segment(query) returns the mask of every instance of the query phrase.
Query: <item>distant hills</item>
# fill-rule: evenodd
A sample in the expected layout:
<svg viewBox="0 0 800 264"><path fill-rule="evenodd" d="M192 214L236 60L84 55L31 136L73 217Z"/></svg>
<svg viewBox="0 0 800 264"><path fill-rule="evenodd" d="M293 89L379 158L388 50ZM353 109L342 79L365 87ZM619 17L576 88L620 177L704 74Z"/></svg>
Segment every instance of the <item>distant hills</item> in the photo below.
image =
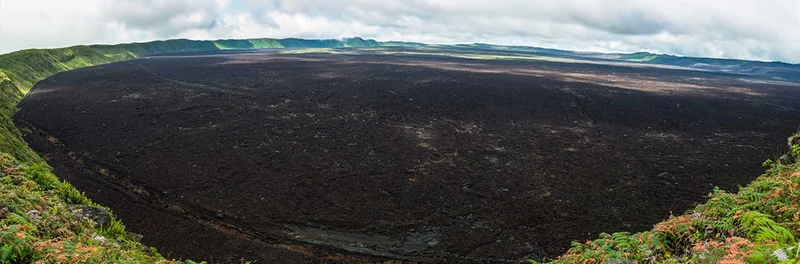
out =
<svg viewBox="0 0 800 264"><path fill-rule="evenodd" d="M218 50L239 50L262 49L293 48L335 48L358 47L373 47L382 46L382 44L374 40L367 40L357 37L353 38L335 39L304 39L294 38L276 39L268 38L246 39L236 39L214 40L210 41L204 40L193 40L181 39L136 43L112 45L93 45L87 46L99 51L105 55L112 55L136 57L163 54L168 54L186 52L206 52Z"/></svg>
<svg viewBox="0 0 800 264"><path fill-rule="evenodd" d="M695 57L687 57L646 52L628 53L606 53L584 52L523 46L508 46L477 43L473 44L437 45L413 42L393 41L380 42L370 39L363 39L359 37L340 39L324 39L320 40L291 38L281 39L271 39L267 38L240 40L192 41L202 45L213 45L222 50L231 49L286 48L331 48L364 47L398 46L407 47L447 47L519 52L545 56L569 57L577 59L595 59L621 61L654 65L676 66L715 72L739 74L766 79L799 82L800 78L800 65L780 62L771 62ZM171 40L164 42L183 41L190 40Z"/></svg>
<svg viewBox="0 0 800 264"><path fill-rule="evenodd" d="M639 53L625 54L620 54L618 58L623 60L634 61L651 64L655 64L679 66L721 72L726 72L757 76L774 79L795 80L800 80L800 65L780 62L771 62L753 61L730 59L703 58L693 57L684 57L671 55L655 54L644 52Z"/></svg>
<svg viewBox="0 0 800 264"><path fill-rule="evenodd" d="M87 53L97 53L103 57L113 58L114 61L153 55L192 52L207 52L225 50L275 49L284 48L338 48L361 47L386 47L390 46L411 47L429 47L480 50L484 52L490 51L523 53L525 55L531 55L555 57L565 57L574 59L593 60L619 61L649 65L660 65L682 67L700 70L725 73L739 74L764 79L800 82L800 65L780 62L769 62L727 59L688 57L643 52L631 53L607 53L583 52L524 46L509 46L477 43L469 44L444 45L397 41L380 42L375 40L354 37L341 39L311 39L289 38L280 39L268 38L243 39L205 40L193 40L181 39L112 45L100 45L78 46L54 50L70 49ZM29 50L6 54L11 55L17 53L30 53Z"/></svg>
<svg viewBox="0 0 800 264"><path fill-rule="evenodd" d="M781 62L771 62L695 57L687 57L646 52L628 53L609 53L583 52L522 46L507 46L476 43L465 45L452 45L456 47L519 52L549 56L620 61L653 65L675 66L715 72L738 74L765 79L800 82L800 64L792 64Z"/></svg>

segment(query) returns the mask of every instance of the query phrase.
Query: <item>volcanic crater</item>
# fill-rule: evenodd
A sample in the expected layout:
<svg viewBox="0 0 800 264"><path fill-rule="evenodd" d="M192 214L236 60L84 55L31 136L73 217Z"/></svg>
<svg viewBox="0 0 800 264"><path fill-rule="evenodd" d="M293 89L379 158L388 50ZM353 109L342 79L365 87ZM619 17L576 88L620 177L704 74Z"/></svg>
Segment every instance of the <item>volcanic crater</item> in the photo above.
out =
<svg viewBox="0 0 800 264"><path fill-rule="evenodd" d="M763 171L759 164L778 153L785 136L797 130L800 91L796 84L684 69L607 64L602 61L484 59L453 56L447 49L422 51L399 48L376 48L327 53L283 53L266 51L155 56L60 73L37 84L20 104L14 121L25 131L25 140L53 166L56 173L99 203L111 207L132 232L144 234L143 242L172 257L234 262L242 258L267 263L317 263L321 261L507 262L558 256L568 248L571 241L595 238L599 232L640 231L703 200L717 186L728 191L748 183Z"/></svg>

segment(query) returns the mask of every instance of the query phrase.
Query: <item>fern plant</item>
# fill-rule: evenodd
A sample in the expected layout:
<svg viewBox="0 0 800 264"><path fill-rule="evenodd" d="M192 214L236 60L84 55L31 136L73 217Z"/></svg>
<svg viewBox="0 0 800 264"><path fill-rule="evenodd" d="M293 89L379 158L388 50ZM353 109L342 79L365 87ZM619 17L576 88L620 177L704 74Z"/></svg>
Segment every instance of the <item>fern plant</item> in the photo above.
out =
<svg viewBox="0 0 800 264"><path fill-rule="evenodd" d="M748 238L760 243L771 241L781 244L796 244L795 238L791 232L771 219L771 216L766 214L755 211L750 211L743 213L739 219L740 224L746 229Z"/></svg>

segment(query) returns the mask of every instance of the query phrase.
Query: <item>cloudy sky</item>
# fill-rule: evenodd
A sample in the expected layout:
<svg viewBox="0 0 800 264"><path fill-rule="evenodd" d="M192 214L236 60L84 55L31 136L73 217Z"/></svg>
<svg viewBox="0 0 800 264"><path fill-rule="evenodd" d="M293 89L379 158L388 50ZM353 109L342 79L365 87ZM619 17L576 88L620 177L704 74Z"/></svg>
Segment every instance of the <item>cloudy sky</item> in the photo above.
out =
<svg viewBox="0 0 800 264"><path fill-rule="evenodd" d="M796 0L488 0L191 0L0 0L0 54L27 48L59 47L80 44L134 42L175 38L206 39L271 37L334 38L358 36L380 40L398 40L445 44L480 42L484 43L537 46L586 51L606 51L623 52L646 51L683 55L785 61L800 64L800 3Z"/></svg>

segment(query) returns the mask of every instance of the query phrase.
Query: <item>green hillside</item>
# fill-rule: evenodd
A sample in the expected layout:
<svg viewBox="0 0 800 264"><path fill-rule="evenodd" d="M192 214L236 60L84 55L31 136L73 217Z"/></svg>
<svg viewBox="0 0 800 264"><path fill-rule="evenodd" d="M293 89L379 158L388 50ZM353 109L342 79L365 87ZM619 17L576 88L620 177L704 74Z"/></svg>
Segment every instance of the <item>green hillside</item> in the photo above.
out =
<svg viewBox="0 0 800 264"><path fill-rule="evenodd" d="M625 60L639 62L651 62L655 63L658 58L661 56L659 55L646 52L640 52L636 53L626 54L620 55L620 59Z"/></svg>
<svg viewBox="0 0 800 264"><path fill-rule="evenodd" d="M284 47L279 40L273 39L248 39L246 40L219 40L213 41L216 47L221 50L240 49L259 49L280 48Z"/></svg>
<svg viewBox="0 0 800 264"><path fill-rule="evenodd" d="M405 47L424 47L429 45L421 43L414 42L394 41L388 41L386 42L381 42L382 47L383 46L387 46L392 47L390 46Z"/></svg>

